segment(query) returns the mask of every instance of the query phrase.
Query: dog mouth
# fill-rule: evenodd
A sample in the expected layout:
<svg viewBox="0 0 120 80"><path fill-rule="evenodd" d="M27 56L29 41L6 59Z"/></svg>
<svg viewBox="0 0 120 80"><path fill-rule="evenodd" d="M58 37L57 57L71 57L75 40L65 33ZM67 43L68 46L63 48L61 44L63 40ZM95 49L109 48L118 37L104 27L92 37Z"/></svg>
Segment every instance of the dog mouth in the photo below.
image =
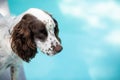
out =
<svg viewBox="0 0 120 80"><path fill-rule="evenodd" d="M63 48L61 45L58 45L54 46L50 46L52 47L47 50L41 51L44 53L48 55L48 56L52 56L57 54L61 52Z"/></svg>

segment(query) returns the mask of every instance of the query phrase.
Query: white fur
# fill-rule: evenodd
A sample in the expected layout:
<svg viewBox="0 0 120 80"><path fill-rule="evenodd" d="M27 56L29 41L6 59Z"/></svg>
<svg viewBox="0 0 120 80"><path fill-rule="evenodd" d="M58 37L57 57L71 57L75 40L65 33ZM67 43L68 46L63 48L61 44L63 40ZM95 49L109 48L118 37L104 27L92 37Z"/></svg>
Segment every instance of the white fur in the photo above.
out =
<svg viewBox="0 0 120 80"><path fill-rule="evenodd" d="M48 37L45 42L41 42L41 41L36 39L36 43L38 47L38 49L39 47L41 51L50 55L52 55L56 52L53 51L53 48L51 48L52 44L51 46L52 43L55 47L58 43L60 46L60 43L55 36L54 31L55 24L51 17L49 16L51 15L49 15L43 11L39 9L33 8L30 9L19 16L17 17L4 17L0 15L0 73L4 71L7 67L12 66L16 68L14 68L15 72L17 69L16 69L19 65L20 63L21 65L21 59L13 52L11 48L11 44L10 37L11 37L10 33L12 32L13 28L21 19L25 14L30 14L34 16L39 20L41 20L45 25L46 23L46 27L48 32ZM17 79L16 74L17 73L13 73L13 79L15 80Z"/></svg>
<svg viewBox="0 0 120 80"><path fill-rule="evenodd" d="M48 32L48 37L46 41L44 42L40 42L42 41L36 40L36 41L38 48L44 53L48 53L46 54L52 55L56 52L53 51L53 48L50 47L52 46L51 43L55 44L53 45L56 46L56 42L59 46L60 44L60 43L55 36L54 31L55 24L53 20L50 15L42 10L36 8L32 8L28 10L16 18L14 20L15 23L11 24L11 26L14 26L18 23L19 23L19 22L24 15L26 14L30 14L34 16L39 20L43 22L45 25L46 23L46 28ZM11 27L11 30L9 31L12 31L13 27Z"/></svg>
<svg viewBox="0 0 120 80"><path fill-rule="evenodd" d="M60 45L60 43L55 36L54 31L55 24L53 20L50 15L49 15L43 11L39 9L33 8L30 9L24 13L23 14L23 15L28 13L34 15L37 19L41 21L45 24L46 24L46 26L48 33L48 37L46 41L44 42L39 41L41 40L36 40L37 45L38 47L41 51L50 55L52 55L56 52L54 52L52 47L51 49L52 44L51 46L52 42L55 47L57 42L58 45Z"/></svg>

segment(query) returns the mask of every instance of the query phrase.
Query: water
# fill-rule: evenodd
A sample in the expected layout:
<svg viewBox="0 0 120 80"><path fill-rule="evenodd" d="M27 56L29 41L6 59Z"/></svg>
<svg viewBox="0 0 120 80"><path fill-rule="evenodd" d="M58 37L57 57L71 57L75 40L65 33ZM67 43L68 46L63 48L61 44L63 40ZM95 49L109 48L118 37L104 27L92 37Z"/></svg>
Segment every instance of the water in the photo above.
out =
<svg viewBox="0 0 120 80"><path fill-rule="evenodd" d="M89 1L85 0L84 1L78 0L47 0L9 0L9 4L11 13L17 15L21 13L31 7L35 7L40 8L47 11L53 15L58 21L60 30L60 36L62 40L63 50L63 51L55 56L51 57L47 56L41 52L39 52L33 60L28 64L29 63L24 63L25 75L26 73L27 80L80 80L120 80L120 68L119 70L120 64L120 26L120 5L119 1L97 1L93 0Z"/></svg>

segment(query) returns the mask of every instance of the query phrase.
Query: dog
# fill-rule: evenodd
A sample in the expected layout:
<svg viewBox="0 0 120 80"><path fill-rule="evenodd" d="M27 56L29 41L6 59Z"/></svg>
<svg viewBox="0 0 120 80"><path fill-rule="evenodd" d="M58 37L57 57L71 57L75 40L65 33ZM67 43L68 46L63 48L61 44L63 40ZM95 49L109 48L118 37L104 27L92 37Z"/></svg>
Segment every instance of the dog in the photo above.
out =
<svg viewBox="0 0 120 80"><path fill-rule="evenodd" d="M60 52L63 49L61 45L61 41L58 35L59 35L58 23L57 22L53 17L52 15L47 12L37 8L31 8L29 9L20 15L16 17L6 17L0 16L1 17L0 20L0 73L2 73L6 68L10 67L11 76L11 80L17 80L18 78L18 70L20 65L22 61L30 62L32 58L34 58L37 52L37 48L38 49L42 50L40 51L50 56L55 55L55 54Z"/></svg>

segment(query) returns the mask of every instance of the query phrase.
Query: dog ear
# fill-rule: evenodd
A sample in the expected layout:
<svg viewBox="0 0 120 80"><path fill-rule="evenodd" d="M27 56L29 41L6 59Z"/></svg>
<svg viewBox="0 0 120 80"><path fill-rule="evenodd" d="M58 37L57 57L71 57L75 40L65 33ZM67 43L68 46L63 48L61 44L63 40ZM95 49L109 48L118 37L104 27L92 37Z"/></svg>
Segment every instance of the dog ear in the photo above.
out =
<svg viewBox="0 0 120 80"><path fill-rule="evenodd" d="M31 28L32 23L35 19L36 18L28 14L27 14L23 16L21 20L18 24L17 23L15 27L14 27L11 36L12 34L11 38L12 42L11 43L12 50L21 58L25 61L28 62L33 58L34 58L36 53L37 53L37 49L34 39L34 34L32 33L30 28Z"/></svg>

